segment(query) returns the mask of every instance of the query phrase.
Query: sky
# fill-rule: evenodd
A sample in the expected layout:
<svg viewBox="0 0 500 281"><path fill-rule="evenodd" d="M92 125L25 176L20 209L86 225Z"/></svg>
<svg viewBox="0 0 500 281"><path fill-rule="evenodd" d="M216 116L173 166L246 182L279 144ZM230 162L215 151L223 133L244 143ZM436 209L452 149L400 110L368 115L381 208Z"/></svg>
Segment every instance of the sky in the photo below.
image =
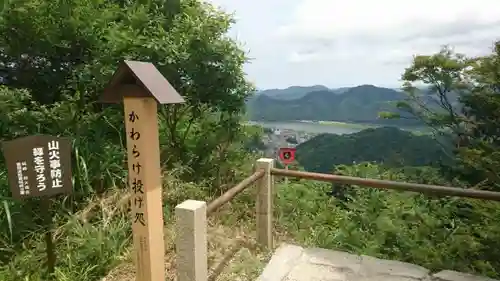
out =
<svg viewBox="0 0 500 281"><path fill-rule="evenodd" d="M413 56L433 54L446 44L454 47L456 51L470 55L481 55L490 52L494 41L500 38L500 0L421 0L417 1L377 0L251 0L206 0L235 16L237 22L230 31L229 35L239 41L252 60L244 67L248 78L260 89L283 88L294 86L324 85L332 88L371 84L383 87L399 87L401 74L410 64Z"/></svg>

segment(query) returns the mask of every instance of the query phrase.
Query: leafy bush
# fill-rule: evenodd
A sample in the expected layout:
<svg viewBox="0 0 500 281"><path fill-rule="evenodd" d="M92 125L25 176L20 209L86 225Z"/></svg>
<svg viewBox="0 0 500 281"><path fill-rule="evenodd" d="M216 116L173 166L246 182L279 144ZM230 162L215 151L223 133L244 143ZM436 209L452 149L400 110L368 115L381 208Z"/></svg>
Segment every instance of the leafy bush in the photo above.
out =
<svg viewBox="0 0 500 281"><path fill-rule="evenodd" d="M418 264L433 270L449 269L487 275L493 277L500 277L500 253L490 250L500 247L500 227L497 220L500 215L500 205L496 202L451 198L441 198L413 193L382 190L352 186L351 200L346 203L326 195L326 191L330 188L330 184L302 181L298 183L278 186L277 205L278 223L300 241L310 246L328 248ZM399 170L384 169L376 165L364 163L344 168L342 172L346 175L384 179L401 180L410 182L442 184L441 180L435 181L439 174L429 169L425 169L428 176L434 174L434 178L413 177L406 171L405 175Z"/></svg>

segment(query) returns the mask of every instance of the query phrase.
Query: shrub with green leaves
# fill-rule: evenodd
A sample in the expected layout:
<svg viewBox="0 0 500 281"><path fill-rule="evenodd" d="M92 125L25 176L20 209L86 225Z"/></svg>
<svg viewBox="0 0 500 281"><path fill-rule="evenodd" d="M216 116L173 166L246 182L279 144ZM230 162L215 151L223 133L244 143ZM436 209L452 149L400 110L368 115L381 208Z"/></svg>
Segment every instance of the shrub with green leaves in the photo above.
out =
<svg viewBox="0 0 500 281"><path fill-rule="evenodd" d="M277 205L276 213L279 225L289 232L301 242L309 246L328 248L418 264L433 270L449 269L482 274L498 278L500 274L500 254L491 250L500 247L500 226L498 218L500 214L500 205L496 202L457 198L442 198L407 192L389 191L356 186L351 186L350 200L346 203L329 196L325 193L330 189L330 184L303 180L298 183L278 186ZM343 167L342 171L345 175L420 183L443 184L436 170L429 168L413 168L413 174L406 170L404 174L400 169L385 169L369 163L363 163L349 167ZM418 173L424 173L426 177L414 177Z"/></svg>

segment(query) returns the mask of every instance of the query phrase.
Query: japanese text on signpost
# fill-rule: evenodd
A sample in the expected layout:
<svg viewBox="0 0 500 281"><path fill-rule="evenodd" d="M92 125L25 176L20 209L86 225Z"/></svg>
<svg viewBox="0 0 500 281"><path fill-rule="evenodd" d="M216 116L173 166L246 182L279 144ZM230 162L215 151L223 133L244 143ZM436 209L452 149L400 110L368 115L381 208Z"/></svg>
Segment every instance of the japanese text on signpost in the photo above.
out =
<svg viewBox="0 0 500 281"><path fill-rule="evenodd" d="M49 165L50 170L51 186L53 188L61 188L62 186L62 181L61 164L60 159L59 142L55 140L48 142Z"/></svg>
<svg viewBox="0 0 500 281"><path fill-rule="evenodd" d="M141 154L136 144L133 144L132 154L133 158L128 161L133 161L132 166L131 184L131 188L133 192L133 197L132 202L135 208L133 215L133 223L135 224L139 223L143 226L146 226L146 222L143 209L144 191L144 186L142 182L141 167L140 160L141 160L140 156ZM131 111L128 115L128 120L131 124L130 128L130 132L128 132L128 136L132 141L138 141L141 137L141 133L137 130L135 126L135 122L140 118L135 111Z"/></svg>
<svg viewBox="0 0 500 281"><path fill-rule="evenodd" d="M72 189L71 160L71 139L45 135L36 135L18 138L10 141L5 141L2 146L7 166L9 181L13 197L19 199L31 197L39 197L52 196L64 193L71 193Z"/></svg>
<svg viewBox="0 0 500 281"><path fill-rule="evenodd" d="M30 193L30 189L28 180L28 176L24 174L27 170L27 165L26 161L22 161L20 162L16 162L17 176L19 188L20 195L24 196L25 195L29 195Z"/></svg>

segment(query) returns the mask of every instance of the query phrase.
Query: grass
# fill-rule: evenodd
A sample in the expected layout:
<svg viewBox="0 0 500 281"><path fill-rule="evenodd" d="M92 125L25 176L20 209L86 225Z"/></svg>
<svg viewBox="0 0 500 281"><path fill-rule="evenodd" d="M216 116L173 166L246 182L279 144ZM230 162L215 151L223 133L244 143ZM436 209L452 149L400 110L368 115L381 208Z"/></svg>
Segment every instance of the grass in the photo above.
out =
<svg viewBox="0 0 500 281"><path fill-rule="evenodd" d="M254 199L256 195L254 188L250 187L236 198L214 213L208 220L208 252L209 280L213 281L254 280L258 277L269 260L273 251L262 249L255 240L256 235L255 226ZM167 280L174 280L176 271L175 258L175 238L174 219L171 215L172 207L166 211L165 242L165 266ZM102 281L135 281L135 269L130 247L124 255L123 263L114 268ZM188 198L202 200L201 195L192 189L186 193L186 189L176 183L168 186L177 186L177 189L167 189L165 196L171 202L170 207ZM276 247L283 241L290 241L285 232L279 229L275 233Z"/></svg>
<svg viewBox="0 0 500 281"><path fill-rule="evenodd" d="M116 188L105 193L88 197L84 208L76 213L61 211L54 219L55 228L54 235L57 257L56 270L52 279L62 281L83 280L87 281L102 280L134 280L134 263L132 259L131 219L128 211L129 197L127 190ZM250 188L241 194L238 199L228 204L209 220L209 245L211 276L217 276L217 280L253 280L259 275L271 252L260 249L255 242L255 198L254 189ZM49 279L46 273L46 261L44 231L34 227L30 234L22 239L20 248L10 247L15 244L5 235L0 235L0 253L7 252L13 257L8 262L0 265L0 281L45 281ZM173 210L176 205L187 199L193 199L209 201L221 194L224 190L211 188L207 185L181 181L174 175L176 171L164 175L164 207L166 264L168 280L172 280L175 275L174 248ZM76 165L74 170L79 182L90 182L86 161ZM107 182L120 184L124 178L122 174L110 174L111 179ZM237 172L245 177L250 174L252 158L245 169L240 167ZM52 208L66 211L65 201L56 200ZM6 208L1 215L3 219L12 217L6 211L14 210L17 214L22 206L16 209ZM9 228L21 226L24 221L17 221L8 224ZM231 187L232 182L222 189ZM240 181L240 175L233 180ZM24 218L30 217L24 211ZM7 226L5 219L2 225Z"/></svg>
<svg viewBox="0 0 500 281"><path fill-rule="evenodd" d="M209 219L208 238L208 248L209 280L219 280L223 281L242 280L255 280L263 269L270 257L271 252L263 250L257 245L252 231L248 229L245 224L235 227L225 226L217 219ZM174 243L175 235L173 224L169 224L165 229L165 267L167 280L174 280L176 271L175 256L175 247ZM105 277L105 281L135 281L135 267L129 251L127 258L122 264L115 268Z"/></svg>
<svg viewBox="0 0 500 281"><path fill-rule="evenodd" d="M432 270L441 269L450 269L498 277L494 260L477 262L468 260L477 250L463 248L465 239L475 239L473 244L478 248L481 242L468 233L476 228L492 234L491 241L497 241L494 221L498 216L498 209L496 205L480 202L477 208L485 208L484 214L492 214L485 221L469 227L464 223L451 232L443 227L441 222L451 220L453 214L442 207L440 202L427 202L419 195L358 188L357 200L352 202L352 208L347 209L325 193L331 188L331 184L320 184L309 181L291 180L289 185L277 184L274 208L276 247L285 242L306 246L327 248L420 264ZM58 260L55 280L62 281L82 280L89 281L134 281L134 265L131 243L131 223L127 208L128 196L124 190L112 190L106 195L92 198L86 208L74 215L58 226L55 232ZM255 188L250 187L209 217L208 231L209 269L210 281L255 280L269 260L272 253L259 247L255 240ZM175 236L173 207L187 199L204 200L209 201L220 194L209 194L206 186L182 181L170 175L164 175L165 263L168 280L175 280ZM43 234L41 232L28 239L24 247L9 264L0 268L0 280L11 281L45 281L39 268L45 261Z"/></svg>
<svg viewBox="0 0 500 281"><path fill-rule="evenodd" d="M127 208L129 196L122 190L114 190L104 196L90 200L88 207L69 218L67 222L57 227L54 235L57 248L58 261L54 280L66 281L75 280L91 280L122 281L135 280L135 273L131 235L131 224ZM208 239L210 275L212 280L255 280L271 256L271 252L261 249L255 241L255 222L253 213L255 193L254 188L250 188L241 194L240 198L228 204L209 218ZM189 198L209 201L210 198L204 198L202 187L187 183L182 184L174 178L169 178L165 185L164 203L165 231L165 263L168 280L175 280L175 235L173 209L177 204ZM43 233L37 233L29 242L28 247L17 256L11 263L0 270L0 279L5 281L18 280L34 281L45 280L40 267L45 261Z"/></svg>
<svg viewBox="0 0 500 281"><path fill-rule="evenodd" d="M101 198L94 197L85 209L70 217L66 218L66 222L57 226L53 234L56 247L57 259L57 265L55 275L55 280L65 281L76 280L95 280L122 262L130 241L130 226L129 217L126 211L126 197L116 190ZM25 239L24 248L16 254L9 264L0 268L0 280L14 280L37 281L46 279L45 273L41 266L45 263L45 245L42 230ZM58 221L64 221L63 217Z"/></svg>

